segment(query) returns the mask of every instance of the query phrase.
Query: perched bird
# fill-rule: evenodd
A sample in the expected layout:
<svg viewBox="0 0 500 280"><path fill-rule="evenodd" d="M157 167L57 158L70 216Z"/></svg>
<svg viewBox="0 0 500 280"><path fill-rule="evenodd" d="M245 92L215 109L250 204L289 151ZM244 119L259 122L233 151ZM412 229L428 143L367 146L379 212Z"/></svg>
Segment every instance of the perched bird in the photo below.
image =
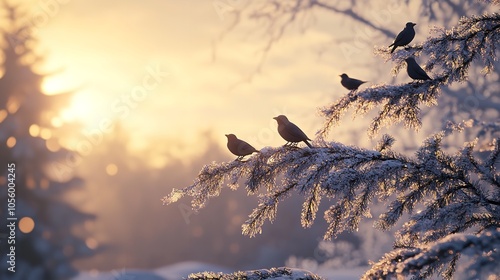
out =
<svg viewBox="0 0 500 280"><path fill-rule="evenodd" d="M412 41L415 36L415 32L414 27L416 24L411 22L407 22L409 23L406 23L406 27L398 34L394 41L389 47L393 47L391 51L392 54L398 46L403 46L407 45Z"/></svg>
<svg viewBox="0 0 500 280"><path fill-rule="evenodd" d="M351 78L346 74L344 72L341 76L340 74L341 80L341 84L347 89L352 91L358 89L360 85L361 85L367 82L366 81L362 81L357 79Z"/></svg>
<svg viewBox="0 0 500 280"><path fill-rule="evenodd" d="M431 80L431 79L427 74L418 64L413 57L409 57L405 59L405 60L407 64L407 72L410 78L411 78L415 80Z"/></svg>
<svg viewBox="0 0 500 280"><path fill-rule="evenodd" d="M246 142L237 138L234 134L226 134L227 140L228 138L227 146L231 153L238 156L236 160L240 160L247 155L249 155L255 152L260 152L257 150L252 146Z"/></svg>
<svg viewBox="0 0 500 280"><path fill-rule="evenodd" d="M303 142L312 149L312 145L307 141L310 140L302 130L297 126L288 120L286 116L282 115L278 116L273 118L277 121L278 125L278 131L281 137L287 141L289 141L284 146L290 145L295 146L299 142Z"/></svg>

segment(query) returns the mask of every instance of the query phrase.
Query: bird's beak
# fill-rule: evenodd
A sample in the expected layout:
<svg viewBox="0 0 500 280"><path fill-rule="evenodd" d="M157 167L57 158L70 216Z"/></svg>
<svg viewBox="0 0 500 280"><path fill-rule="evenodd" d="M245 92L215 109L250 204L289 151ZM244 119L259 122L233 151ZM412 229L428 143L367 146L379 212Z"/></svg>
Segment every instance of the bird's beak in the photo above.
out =
<svg viewBox="0 0 500 280"><path fill-rule="evenodd" d="M412 23L414 27L416 25L418 25L416 23Z"/></svg>
<svg viewBox="0 0 500 280"><path fill-rule="evenodd" d="M226 137L228 137L228 134L225 134Z"/></svg>
<svg viewBox="0 0 500 280"><path fill-rule="evenodd" d="M277 120L277 117L273 117L273 119Z"/></svg>

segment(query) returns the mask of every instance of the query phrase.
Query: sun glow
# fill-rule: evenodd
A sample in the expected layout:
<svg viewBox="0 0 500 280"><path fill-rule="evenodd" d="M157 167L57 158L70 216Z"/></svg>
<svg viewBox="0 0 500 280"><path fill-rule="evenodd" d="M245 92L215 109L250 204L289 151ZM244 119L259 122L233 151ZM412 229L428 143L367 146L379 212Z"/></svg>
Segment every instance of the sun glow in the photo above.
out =
<svg viewBox="0 0 500 280"><path fill-rule="evenodd" d="M75 77L71 76L69 72L65 71L52 76L45 76L41 85L42 91L47 95L55 95L67 92L73 92L81 87L81 83L75 80Z"/></svg>
<svg viewBox="0 0 500 280"><path fill-rule="evenodd" d="M65 93L72 93L70 104L61 110L59 116L52 118L51 123L56 127L60 127L64 123L78 122L89 125L97 113L93 105L95 105L95 99L98 95L83 86L81 81L77 78L75 78L75 74L68 71L64 71L52 76L47 76L43 81L41 87L45 95L55 95Z"/></svg>
<svg viewBox="0 0 500 280"><path fill-rule="evenodd" d="M83 90L76 93L72 98L71 102L68 107L62 110L59 117L64 122L72 122L76 121L86 123L90 122L96 114L95 110L93 108L95 105L92 99L93 95L91 92Z"/></svg>

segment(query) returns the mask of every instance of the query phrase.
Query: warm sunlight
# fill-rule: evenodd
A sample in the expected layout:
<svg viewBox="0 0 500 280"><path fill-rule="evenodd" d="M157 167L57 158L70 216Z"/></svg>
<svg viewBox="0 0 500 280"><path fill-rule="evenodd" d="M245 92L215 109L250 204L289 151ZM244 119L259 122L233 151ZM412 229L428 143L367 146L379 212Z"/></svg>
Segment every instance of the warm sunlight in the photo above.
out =
<svg viewBox="0 0 500 280"><path fill-rule="evenodd" d="M54 75L48 75L43 81L41 85L43 92L47 95L55 95L67 92L71 92L80 87L80 81L79 81L67 71L63 71Z"/></svg>
<svg viewBox="0 0 500 280"><path fill-rule="evenodd" d="M60 114L60 117L63 122L80 122L87 126L93 125L92 124L93 119L98 112L95 111L95 104L99 102L98 100L91 99L96 96L96 95L86 90L81 90L74 94L68 107L62 110Z"/></svg>
<svg viewBox="0 0 500 280"><path fill-rule="evenodd" d="M50 96L59 94L68 93L72 94L71 100L69 105L61 110L59 116L52 119L51 122L55 127L59 127L64 123L77 122L82 124L86 127L91 126L95 116L101 113L96 109L102 101L96 98L100 95L93 92L83 86L81 79L77 78L75 74L70 71L64 71L63 71L54 75L49 75L42 81L42 90L45 94Z"/></svg>

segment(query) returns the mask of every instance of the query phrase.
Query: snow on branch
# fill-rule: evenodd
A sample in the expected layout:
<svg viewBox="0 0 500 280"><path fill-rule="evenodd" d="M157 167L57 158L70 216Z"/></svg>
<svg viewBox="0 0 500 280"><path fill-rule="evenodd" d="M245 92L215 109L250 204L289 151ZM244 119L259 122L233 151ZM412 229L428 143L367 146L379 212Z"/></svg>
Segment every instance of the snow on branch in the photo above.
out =
<svg viewBox="0 0 500 280"><path fill-rule="evenodd" d="M381 110L372 122L368 132L372 135L377 133L382 126L396 122L403 122L407 127L418 128L422 125L419 115L419 105L423 104L428 106L437 104L437 99L440 92L440 87L467 80L469 67L474 60L481 60L485 66L482 71L487 74L493 70L494 62L497 58L496 54L497 46L500 42L500 13L494 13L481 16L464 17L459 22L457 26L449 30L435 30L439 35L435 37L431 37L421 44L414 45L409 48L400 50L391 55L387 47L377 49L376 53L395 62L393 73L397 74L405 65L405 59L412 56L416 57L425 54L429 59L424 68L428 72L437 69L436 73L431 74L432 80L421 82L415 82L399 85L377 85L346 96L328 106L321 109L321 113L327 118L324 125L318 133L319 138L325 138L333 125L337 125L344 114L351 108L355 108L355 114L363 114L372 108L382 106Z"/></svg>
<svg viewBox="0 0 500 280"><path fill-rule="evenodd" d="M171 194L163 198L164 204L169 204L185 196L191 196L192 207L197 210L205 206L210 197L218 196L225 184L234 189L238 188L240 179L250 195L259 195L259 203L242 227L244 235L254 236L260 233L266 220L274 221L279 203L296 191L304 197L301 221L303 227L310 227L314 222L321 199L325 196L332 204L324 216L329 225L325 235L326 240L336 236L341 232L357 230L362 217L371 217L369 206L374 198L385 200L396 193L397 197L376 223L379 228L388 229L394 226L404 213L412 215L401 231L402 242L420 234L424 243L431 242L451 233L461 232L472 227L483 229L499 223L500 183L496 170L480 162L472 156L473 143L469 143L455 155L448 155L441 148L441 140L448 133L444 131L428 138L412 159L391 151L391 146L394 141L390 136L384 136L377 150L368 150L332 142L323 142L321 147L307 148L286 147L266 148L245 162L213 163L204 167L191 186L181 190L173 190ZM487 164L497 161L500 146L496 145ZM417 206L422 206L423 198L427 198L426 210L413 213ZM451 130L461 129L461 126L454 126Z"/></svg>
<svg viewBox="0 0 500 280"><path fill-rule="evenodd" d="M219 273L215 272L211 272L193 273L188 276L187 280L231 280L235 279L258 280L267 280L265 279L286 280L298 279L307 280L323 280L323 278L305 270L296 269L292 269L284 267L280 267L281 268L262 269L250 271L241 271L229 274Z"/></svg>
<svg viewBox="0 0 500 280"><path fill-rule="evenodd" d="M465 279L489 279L489 276L500 275L500 269L498 265L500 261L500 228L486 230L477 234L456 234L448 236L430 244L415 248L400 248L388 253L377 263L373 264L372 268L366 272L362 279L386 279L392 276L412 276L416 279L421 279L433 274L440 273L444 279L450 279L457 268L456 264L459 258L467 258L474 261L469 261L466 265L460 268L460 275Z"/></svg>

